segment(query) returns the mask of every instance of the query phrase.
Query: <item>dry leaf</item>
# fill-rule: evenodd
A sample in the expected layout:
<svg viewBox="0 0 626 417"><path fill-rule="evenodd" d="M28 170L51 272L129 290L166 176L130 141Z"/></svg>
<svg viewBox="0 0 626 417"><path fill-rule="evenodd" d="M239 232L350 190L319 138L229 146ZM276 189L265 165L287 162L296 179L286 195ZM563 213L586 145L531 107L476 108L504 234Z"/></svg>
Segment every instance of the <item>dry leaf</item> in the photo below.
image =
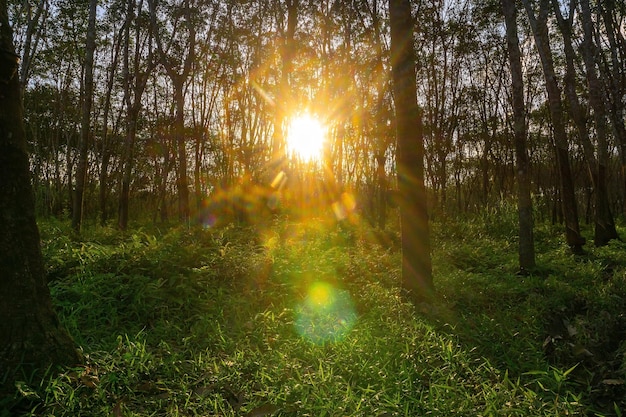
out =
<svg viewBox="0 0 626 417"><path fill-rule="evenodd" d="M602 381L603 384L608 385L624 385L624 380L618 379L606 379Z"/></svg>
<svg viewBox="0 0 626 417"><path fill-rule="evenodd" d="M268 403L251 410L246 415L245 413L245 417L263 417L272 415L275 412L279 409L276 405Z"/></svg>
<svg viewBox="0 0 626 417"><path fill-rule="evenodd" d="M121 417L123 416L121 408L122 401L117 401L113 408L112 413L113 411L113 417Z"/></svg>
<svg viewBox="0 0 626 417"><path fill-rule="evenodd" d="M570 344L571 348L572 348L572 352L575 356L579 356L590 357L594 356L593 353L592 353L583 346L580 344Z"/></svg>
<svg viewBox="0 0 626 417"><path fill-rule="evenodd" d="M569 337L573 337L577 335L578 334L578 330L571 324L570 324L568 320L563 320L563 324L564 324L567 330Z"/></svg>
<svg viewBox="0 0 626 417"><path fill-rule="evenodd" d="M84 374L85 375L81 375L80 379L83 384L89 388L96 388L96 387L99 382L99 380L98 376L94 375L90 375Z"/></svg>

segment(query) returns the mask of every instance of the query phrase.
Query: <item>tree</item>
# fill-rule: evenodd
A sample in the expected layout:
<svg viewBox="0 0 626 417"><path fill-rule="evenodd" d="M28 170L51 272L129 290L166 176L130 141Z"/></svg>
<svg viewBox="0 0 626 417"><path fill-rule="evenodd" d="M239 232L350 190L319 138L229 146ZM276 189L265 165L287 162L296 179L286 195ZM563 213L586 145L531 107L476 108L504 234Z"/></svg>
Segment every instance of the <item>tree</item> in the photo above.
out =
<svg viewBox="0 0 626 417"><path fill-rule="evenodd" d="M75 231L79 232L82 224L84 191L85 185L87 178L88 149L91 132L91 113L93 100L94 82L93 66L94 62L94 54L96 47L96 12L97 0L90 0L84 64L84 74L82 103L81 110L81 134L79 146L79 157L76 172L76 194L73 203L72 222L72 226Z"/></svg>
<svg viewBox="0 0 626 417"><path fill-rule="evenodd" d="M192 72L196 53L196 37L197 25L202 15L199 10L199 6L192 1L186 0L177 8L172 9L174 26L173 32L169 34L162 34L157 18L159 1L155 0L149 0L150 14L156 43L161 63L172 83L175 108L174 126L177 146L178 166L178 174L177 183L179 219L184 222L188 221L190 216L189 201L189 191L187 167L187 154L185 132L185 87ZM163 43L163 38L169 39L168 44ZM184 52L184 60L180 55ZM183 33L177 34L176 29Z"/></svg>
<svg viewBox="0 0 626 417"><path fill-rule="evenodd" d="M157 62L153 60L150 45L152 41L151 30L146 35L142 34L142 14L143 1L128 0L127 5L124 29L123 64L124 94L124 103L126 108L125 123L126 131L124 145L122 182L118 210L118 229L126 230L128 224L130 192L134 159L134 150L137 133L137 123L142 105L141 101L149 78ZM143 59L147 62L142 66L142 56L148 48L147 56ZM134 52L131 60L131 41L134 46ZM130 39L133 32L134 38Z"/></svg>
<svg viewBox="0 0 626 417"><path fill-rule="evenodd" d="M414 40L410 4L409 0L389 0L391 39L390 49L394 99L395 103L397 144L396 157L401 228L402 264L402 285L410 300L417 303L426 300L432 296L434 292L426 195L424 179L424 155L423 128L420 109L417 103Z"/></svg>
<svg viewBox="0 0 626 417"><path fill-rule="evenodd" d="M517 30L517 12L514 0L501 0L505 19L507 43L511 76L513 109L514 115L514 137L517 165L518 193L519 254L520 272L527 272L535 267L535 257L533 231L533 222L531 192L530 193L531 184L529 172L529 162L526 141L526 129L523 80L522 73L521 55Z"/></svg>
<svg viewBox="0 0 626 417"><path fill-rule="evenodd" d="M568 19L563 18L558 0L552 0L556 18L563 37L563 43L566 60L566 70L564 82L566 95L569 102L569 111L576 126L587 163L595 195L595 230L594 243L598 246L606 245L610 240L618 237L610 207L607 184L608 147L605 120L605 111L602 94L602 86L595 70L594 47L591 38L591 20L588 2L585 14L585 2L582 2L584 32L585 36L581 46L583 60L585 64L588 82L589 102L593 110L596 131L596 144L595 151L587 126L587 113L579 101L576 82L576 57L572 40L572 25L576 4L574 0L570 2Z"/></svg>
<svg viewBox="0 0 626 417"><path fill-rule="evenodd" d="M606 99L603 93L603 87L596 70L596 47L593 40L594 29L588 0L581 0L581 11L584 37L581 47L586 73L589 95L589 102L592 109L595 126L597 145L597 170L595 174L596 181L595 224L594 242L596 246L604 246L611 240L619 238L610 208L607 186L607 178L609 166L609 155L606 122L607 112L605 106Z"/></svg>
<svg viewBox="0 0 626 417"><path fill-rule="evenodd" d="M34 196L30 181L29 164L26 146L19 80L17 73L18 57L14 52L11 29L9 25L6 0L0 0L0 245L0 333L0 375L5 385L0 392L10 393L14 380L18 377L17 371L21 368L28 374L34 371L42 372L52 364L75 364L81 360L70 336L61 326L54 312L46 279L37 225L35 219L35 207Z"/></svg>
<svg viewBox="0 0 626 417"><path fill-rule="evenodd" d="M275 99L274 128L272 139L272 146L273 162L278 168L276 175L279 176L281 171L283 161L285 154L285 130L284 126L285 122L287 109L291 102L290 84L289 77L293 68L293 62L296 49L294 38L298 22L299 0L286 0L285 5L287 13L287 23L285 28L283 20L283 10L278 3L276 11L277 29L279 32L279 53L281 60L281 72L278 89Z"/></svg>
<svg viewBox="0 0 626 417"><path fill-rule="evenodd" d="M561 91L557 81L547 25L549 0L540 0L540 6L539 15L536 17L530 0L523 0L530 22L536 46L542 66L548 98L548 105L551 117L556 155L556 160L559 170L562 210L565 223L565 231L566 241L574 253L580 253L586 240L581 236L580 231L573 178L571 170L568 141L564 121L564 112L561 97Z"/></svg>

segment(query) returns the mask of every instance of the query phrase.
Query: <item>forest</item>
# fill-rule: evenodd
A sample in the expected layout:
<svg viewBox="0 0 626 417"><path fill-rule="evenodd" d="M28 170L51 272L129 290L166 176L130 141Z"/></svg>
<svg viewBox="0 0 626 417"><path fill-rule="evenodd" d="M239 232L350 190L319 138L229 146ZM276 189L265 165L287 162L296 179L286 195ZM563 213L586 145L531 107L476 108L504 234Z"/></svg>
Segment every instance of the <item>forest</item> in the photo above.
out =
<svg viewBox="0 0 626 417"><path fill-rule="evenodd" d="M626 183L626 2L573 0L0 0L0 317L0 416L469 416L622 416L626 409Z"/></svg>

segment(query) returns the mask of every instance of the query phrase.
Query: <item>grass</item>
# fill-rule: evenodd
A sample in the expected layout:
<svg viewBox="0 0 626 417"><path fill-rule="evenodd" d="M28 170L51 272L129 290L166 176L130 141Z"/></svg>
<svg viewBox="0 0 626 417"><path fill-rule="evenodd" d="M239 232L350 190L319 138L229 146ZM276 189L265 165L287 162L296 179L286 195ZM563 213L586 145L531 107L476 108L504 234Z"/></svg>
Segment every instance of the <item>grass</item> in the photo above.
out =
<svg viewBox="0 0 626 417"><path fill-rule="evenodd" d="M626 374L626 243L614 242L605 248L589 248L585 257L572 257L560 242L560 229L547 225L537 226L538 269L529 276L516 276L516 240L513 216L486 214L482 221L433 224L433 257L438 299L430 305L411 306L402 299L398 290L400 256L395 232L376 233L364 225L279 220L266 230L233 226L216 229L143 227L124 234L108 228L89 230L80 238L72 238L67 225L53 221L40 224L53 297L61 319L85 354L85 363L70 369L49 370L43 382L23 379L14 398L0 401L6 415L81 416L462 416L621 415L626 409L624 382Z"/></svg>

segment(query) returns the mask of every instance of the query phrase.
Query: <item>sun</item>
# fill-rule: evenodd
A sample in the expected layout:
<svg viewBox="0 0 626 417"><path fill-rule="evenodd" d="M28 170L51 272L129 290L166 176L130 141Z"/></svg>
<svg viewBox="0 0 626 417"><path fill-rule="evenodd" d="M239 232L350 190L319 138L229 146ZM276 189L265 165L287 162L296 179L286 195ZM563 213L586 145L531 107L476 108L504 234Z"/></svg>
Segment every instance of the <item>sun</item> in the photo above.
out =
<svg viewBox="0 0 626 417"><path fill-rule="evenodd" d="M292 119L288 127L286 141L287 151L297 157L308 162L321 159L322 153L326 138L326 130L322 123L316 118L309 114L302 114Z"/></svg>

